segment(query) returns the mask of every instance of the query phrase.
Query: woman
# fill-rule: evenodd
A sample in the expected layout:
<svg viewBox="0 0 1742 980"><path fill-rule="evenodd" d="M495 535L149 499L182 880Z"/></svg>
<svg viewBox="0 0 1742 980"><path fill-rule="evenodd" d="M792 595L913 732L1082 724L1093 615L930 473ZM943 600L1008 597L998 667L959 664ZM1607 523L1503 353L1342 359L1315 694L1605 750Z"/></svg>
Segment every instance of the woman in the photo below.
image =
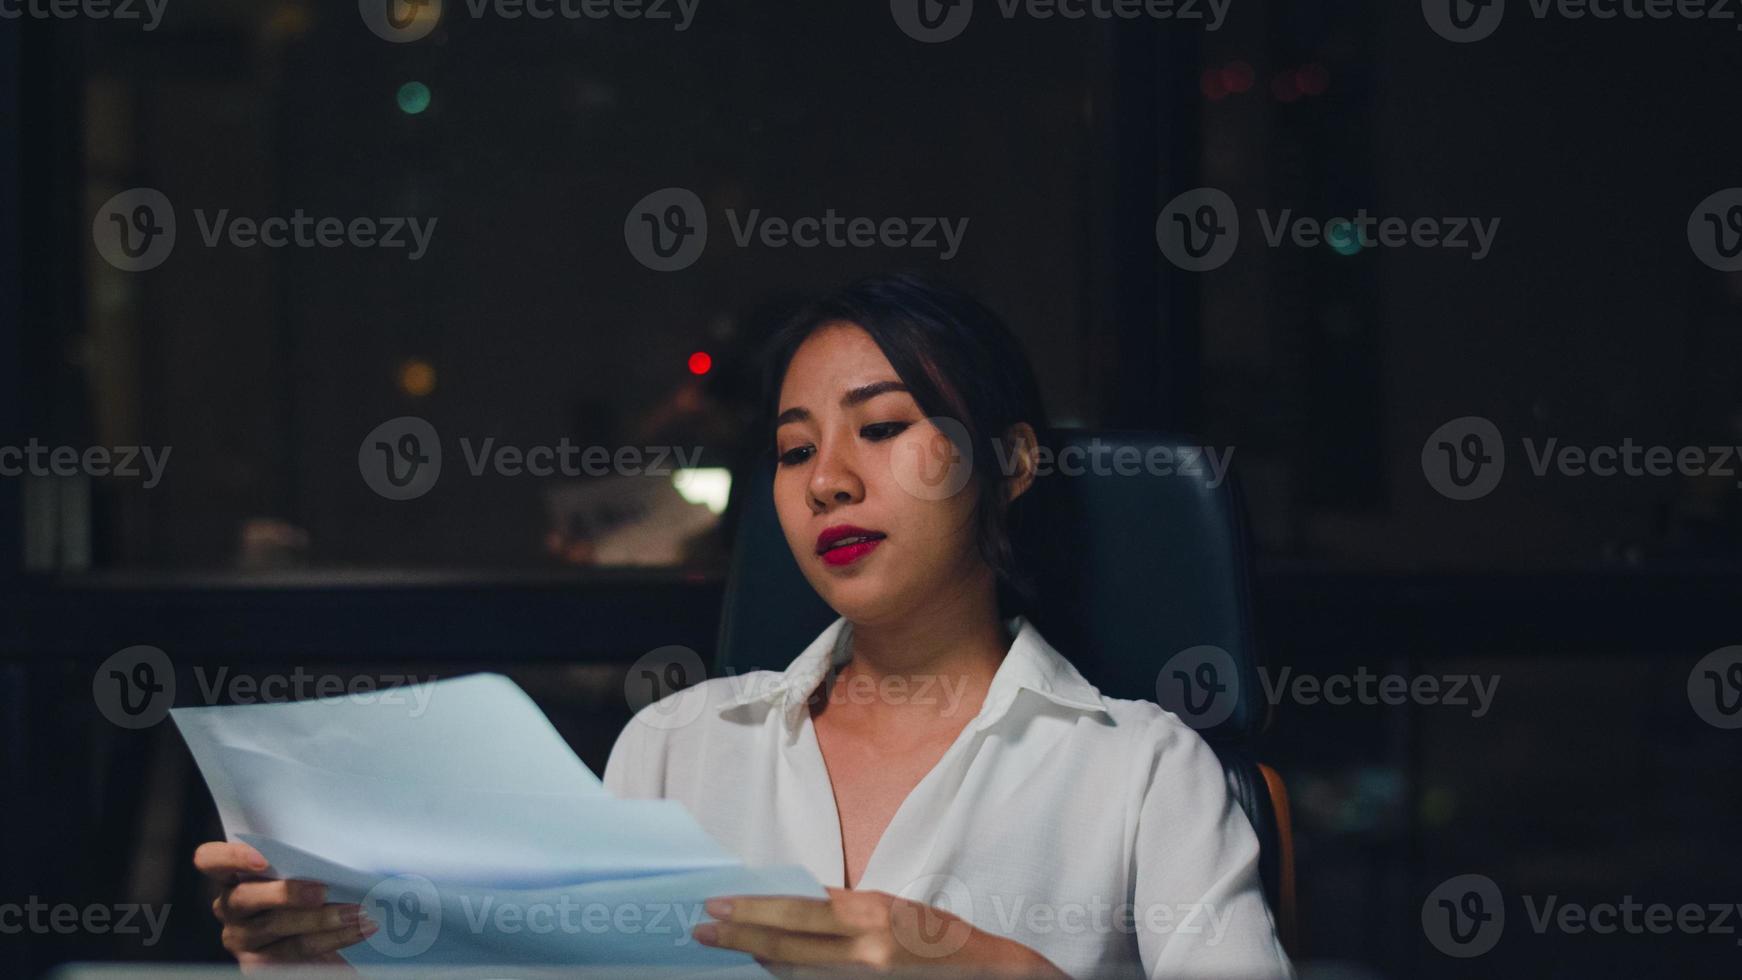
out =
<svg viewBox="0 0 1742 980"><path fill-rule="evenodd" d="M858 282L804 312L774 342L769 381L777 465L774 502L784 534L807 579L840 617L784 670L710 680L643 709L619 737L603 778L617 796L679 799L710 833L750 864L801 863L830 888L828 900L726 896L711 901L697 941L747 952L774 968L939 966L1028 975L1285 976L1291 972L1259 885L1257 837L1229 795L1219 760L1191 728L1153 703L1104 698L1018 614L1025 586L1011 534L1035 475L1043 414L1031 371L1009 330L974 300L908 275ZM318 890L287 882L234 883L237 876L265 866L242 844L205 844L195 862L226 885L216 907L227 947L245 962L321 957L361 939L371 925L350 906L325 906ZM939 471L939 460L995 463Z"/></svg>

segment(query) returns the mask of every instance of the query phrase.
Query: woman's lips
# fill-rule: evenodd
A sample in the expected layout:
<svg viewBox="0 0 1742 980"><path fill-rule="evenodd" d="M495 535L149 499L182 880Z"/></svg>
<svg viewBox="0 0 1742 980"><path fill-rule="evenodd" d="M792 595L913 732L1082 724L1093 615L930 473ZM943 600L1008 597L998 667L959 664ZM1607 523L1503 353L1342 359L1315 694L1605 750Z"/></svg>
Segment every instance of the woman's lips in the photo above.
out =
<svg viewBox="0 0 1742 980"><path fill-rule="evenodd" d="M837 546L824 551L819 555L824 562L832 566L842 566L850 564L867 555L881 543L882 538L872 538L855 543Z"/></svg>
<svg viewBox="0 0 1742 980"><path fill-rule="evenodd" d="M843 566L858 560L871 552L885 537L884 533L852 525L842 524L823 529L816 541L816 551L824 562L833 566Z"/></svg>

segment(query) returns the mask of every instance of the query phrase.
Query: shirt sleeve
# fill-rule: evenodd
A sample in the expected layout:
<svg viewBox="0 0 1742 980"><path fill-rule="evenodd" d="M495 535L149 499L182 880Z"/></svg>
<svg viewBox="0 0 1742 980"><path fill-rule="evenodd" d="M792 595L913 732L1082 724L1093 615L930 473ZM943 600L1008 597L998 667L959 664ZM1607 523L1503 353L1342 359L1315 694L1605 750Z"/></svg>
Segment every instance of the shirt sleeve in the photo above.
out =
<svg viewBox="0 0 1742 980"><path fill-rule="evenodd" d="M602 781L607 791L619 799L664 799L666 753L662 733L656 728L642 721L638 713L628 723L619 735L608 758Z"/></svg>
<svg viewBox="0 0 1742 980"><path fill-rule="evenodd" d="M1160 730L1153 774L1141 805L1135 839L1134 917L1140 955L1146 974L1153 978L1191 977L1292 978L1293 973L1261 886L1258 836L1229 790L1221 762L1207 743L1193 730L1170 716L1156 720Z"/></svg>

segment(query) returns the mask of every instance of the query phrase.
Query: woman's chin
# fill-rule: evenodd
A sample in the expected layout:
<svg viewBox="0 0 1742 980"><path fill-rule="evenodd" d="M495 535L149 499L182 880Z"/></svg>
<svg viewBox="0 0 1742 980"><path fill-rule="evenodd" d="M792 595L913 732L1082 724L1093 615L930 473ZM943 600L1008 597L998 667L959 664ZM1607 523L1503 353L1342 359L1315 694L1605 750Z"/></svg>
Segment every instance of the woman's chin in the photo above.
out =
<svg viewBox="0 0 1742 980"><path fill-rule="evenodd" d="M826 582L817 590L827 604L841 616L855 623L878 622L899 606L899 602L886 582L880 581L880 576L860 575Z"/></svg>

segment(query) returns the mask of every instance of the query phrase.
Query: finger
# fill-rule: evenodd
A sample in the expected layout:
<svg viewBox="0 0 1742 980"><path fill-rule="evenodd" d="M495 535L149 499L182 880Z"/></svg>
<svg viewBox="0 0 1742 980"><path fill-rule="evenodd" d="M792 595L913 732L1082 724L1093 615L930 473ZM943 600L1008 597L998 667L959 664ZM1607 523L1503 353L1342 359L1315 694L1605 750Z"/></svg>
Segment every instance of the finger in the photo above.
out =
<svg viewBox="0 0 1742 980"><path fill-rule="evenodd" d="M733 949L747 953L760 960L798 965L844 964L850 962L853 940L842 936L829 936L795 932L759 925L749 925L734 921L722 921L714 923L702 923L696 927L694 934L698 941L710 946Z"/></svg>
<svg viewBox="0 0 1742 980"><path fill-rule="evenodd" d="M227 924L223 931L223 944L233 952L259 950L280 940L295 936L353 927L359 924L362 918L360 906L336 904L322 908L286 910L263 913L236 923Z"/></svg>
<svg viewBox="0 0 1742 980"><path fill-rule="evenodd" d="M227 883L236 880L241 874L258 874L268 869L269 863L257 850L246 844L229 842L209 842L198 846L194 856L195 868L207 876Z"/></svg>
<svg viewBox="0 0 1742 980"><path fill-rule="evenodd" d="M318 882L295 880L273 880L269 881L245 882L226 888L214 904L214 912L221 921L229 922L242 920L262 912L280 909L318 909L326 903L326 886Z"/></svg>
<svg viewBox="0 0 1742 980"><path fill-rule="evenodd" d="M372 922L366 921L353 926L290 937L264 947L257 951L262 958L270 963L303 962L323 957L360 942L377 931L378 926Z"/></svg>
<svg viewBox="0 0 1742 980"><path fill-rule="evenodd" d="M708 900L703 907L708 913L718 919L740 924L771 927L797 933L843 936L856 932L839 918L830 900L783 896L732 896Z"/></svg>

